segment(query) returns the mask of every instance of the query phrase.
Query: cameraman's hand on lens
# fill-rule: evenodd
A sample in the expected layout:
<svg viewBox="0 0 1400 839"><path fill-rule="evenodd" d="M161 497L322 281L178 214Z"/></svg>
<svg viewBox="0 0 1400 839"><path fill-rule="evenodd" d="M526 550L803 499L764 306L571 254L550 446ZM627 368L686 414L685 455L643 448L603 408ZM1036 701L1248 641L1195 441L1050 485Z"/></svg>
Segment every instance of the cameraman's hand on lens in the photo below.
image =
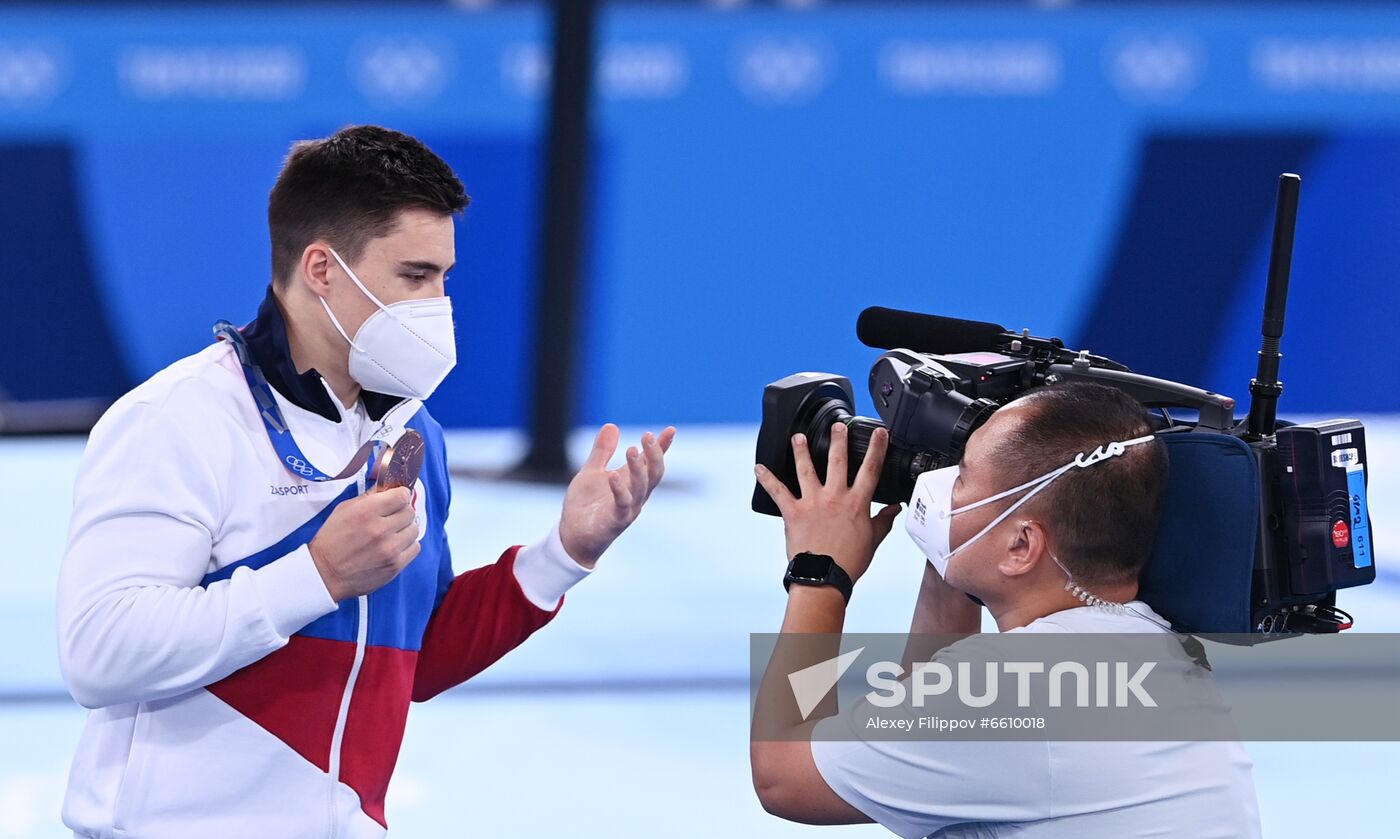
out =
<svg viewBox="0 0 1400 839"><path fill-rule="evenodd" d="M888 443L888 432L883 427L875 430L854 482L847 485L848 430L844 422L832 425L825 485L821 481L814 467L805 434L793 436L793 448L801 497L795 497L774 473L761 465L754 467L757 479L777 505L784 520L788 558L804 552L831 556L855 582L867 570L878 546L889 533L901 508L899 504L888 505L873 517L870 508L879 479Z"/></svg>
<svg viewBox="0 0 1400 839"><path fill-rule="evenodd" d="M418 532L409 488L399 487L354 497L337 505L308 547L314 562L333 600L340 601L372 592L390 582L419 552Z"/></svg>
<svg viewBox="0 0 1400 839"><path fill-rule="evenodd" d="M648 431L642 438L640 447L628 447L625 465L610 471L606 468L618 445L621 431L609 422L600 429L589 457L566 491L558 533L566 553L581 565L591 568L606 549L635 519L664 474L664 456L676 434L675 427L667 427L657 436Z"/></svg>

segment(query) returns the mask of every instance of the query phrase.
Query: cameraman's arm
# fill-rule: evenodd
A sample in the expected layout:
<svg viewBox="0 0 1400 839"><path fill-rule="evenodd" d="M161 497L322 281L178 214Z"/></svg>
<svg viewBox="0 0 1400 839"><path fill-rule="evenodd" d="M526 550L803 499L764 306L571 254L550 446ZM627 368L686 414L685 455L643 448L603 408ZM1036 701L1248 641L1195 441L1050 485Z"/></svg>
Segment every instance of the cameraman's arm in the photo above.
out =
<svg viewBox="0 0 1400 839"><path fill-rule="evenodd" d="M832 790L819 772L812 754L811 731L817 721L837 711L833 700L802 717L787 686L788 675L836 656L845 615L845 600L836 588L792 585L781 633L762 682L756 702L750 762L755 789L766 811L786 819L813 824L863 823L871 820ZM793 437L793 448L802 498L797 498L769 471L759 466L756 476L784 515L788 558L805 551L833 557L852 580L857 582L871 562L876 547L889 532L900 507L891 505L872 518L869 510L889 437L883 428L876 430L854 483L847 487L847 427L839 422L832 426L827 472L831 479L824 485L814 469L804 434Z"/></svg>
<svg viewBox="0 0 1400 839"><path fill-rule="evenodd" d="M909 673L913 661L929 661L942 645L929 635L966 635L979 633L981 625L982 609L964 593L950 586L930 563L925 563L924 572L911 623L910 633L903 659L904 672Z"/></svg>
<svg viewBox="0 0 1400 839"><path fill-rule="evenodd" d="M869 822L867 817L832 791L818 771L812 755L811 734L817 722L837 712L834 691L803 720L795 705L786 675L838 656L846 605L840 592L831 587L791 586L783 626L756 697L751 748L751 767L755 790L765 811L782 818L809 824L847 824Z"/></svg>

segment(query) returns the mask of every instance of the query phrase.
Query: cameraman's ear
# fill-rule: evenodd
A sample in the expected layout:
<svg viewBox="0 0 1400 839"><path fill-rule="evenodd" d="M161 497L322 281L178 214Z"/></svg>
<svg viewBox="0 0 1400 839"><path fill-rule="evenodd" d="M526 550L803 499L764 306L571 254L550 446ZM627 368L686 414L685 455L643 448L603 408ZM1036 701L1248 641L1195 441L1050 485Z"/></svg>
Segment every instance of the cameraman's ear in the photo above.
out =
<svg viewBox="0 0 1400 839"><path fill-rule="evenodd" d="M1037 521L1023 521L1007 538L1006 550L997 567L1006 577L1018 577L1026 574L1033 570L1044 554L1047 546L1044 531Z"/></svg>

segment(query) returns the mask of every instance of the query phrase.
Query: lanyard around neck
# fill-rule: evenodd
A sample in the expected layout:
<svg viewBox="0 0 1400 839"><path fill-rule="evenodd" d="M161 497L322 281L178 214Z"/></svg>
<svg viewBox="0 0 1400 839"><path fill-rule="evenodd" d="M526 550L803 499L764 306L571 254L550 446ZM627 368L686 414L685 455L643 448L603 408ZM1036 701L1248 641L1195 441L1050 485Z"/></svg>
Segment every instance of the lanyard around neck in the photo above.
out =
<svg viewBox="0 0 1400 839"><path fill-rule="evenodd" d="M246 341L238 329L226 320L220 320L213 326L217 339L227 341L234 350L272 446L284 467L295 476L312 481L320 482L345 479L354 476L373 457L377 457L387 444L377 439L364 443L346 467L334 475L327 474L311 464L296 442L277 402L272 388L256 363L252 360Z"/></svg>

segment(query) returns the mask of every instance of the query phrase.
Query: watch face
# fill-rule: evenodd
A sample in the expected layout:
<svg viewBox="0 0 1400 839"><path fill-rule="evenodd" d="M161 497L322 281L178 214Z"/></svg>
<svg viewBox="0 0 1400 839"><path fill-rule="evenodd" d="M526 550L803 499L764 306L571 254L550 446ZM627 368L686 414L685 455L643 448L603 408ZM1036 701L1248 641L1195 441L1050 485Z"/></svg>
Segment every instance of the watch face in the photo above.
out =
<svg viewBox="0 0 1400 839"><path fill-rule="evenodd" d="M833 560L827 556L803 553L798 555L792 560L790 576L795 579L821 582L827 579Z"/></svg>

